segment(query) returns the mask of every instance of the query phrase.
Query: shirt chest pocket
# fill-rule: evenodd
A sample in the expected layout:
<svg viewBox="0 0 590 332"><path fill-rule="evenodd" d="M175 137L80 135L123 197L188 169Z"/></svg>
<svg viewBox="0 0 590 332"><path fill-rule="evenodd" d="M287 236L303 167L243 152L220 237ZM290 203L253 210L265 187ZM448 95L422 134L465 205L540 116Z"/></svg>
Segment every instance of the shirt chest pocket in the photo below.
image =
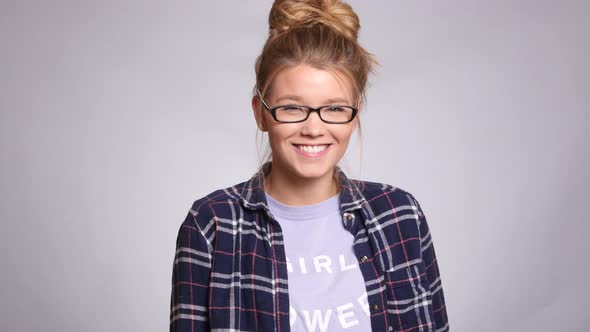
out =
<svg viewBox="0 0 590 332"><path fill-rule="evenodd" d="M428 331L434 326L433 317L431 310L432 300L428 282L422 262L420 261L405 267L394 269L390 269L384 272L387 289L387 313L390 326L389 331L406 331L404 330Z"/></svg>

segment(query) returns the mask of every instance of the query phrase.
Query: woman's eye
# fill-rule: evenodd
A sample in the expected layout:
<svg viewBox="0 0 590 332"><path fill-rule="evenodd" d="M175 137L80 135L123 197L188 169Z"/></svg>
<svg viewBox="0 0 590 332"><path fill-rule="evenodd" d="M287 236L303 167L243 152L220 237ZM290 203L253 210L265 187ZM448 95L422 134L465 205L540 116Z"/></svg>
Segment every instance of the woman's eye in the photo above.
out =
<svg viewBox="0 0 590 332"><path fill-rule="evenodd" d="M295 105L287 105L289 106L285 106L281 107L281 111L286 112L299 112L303 111L303 108L299 106Z"/></svg>
<svg viewBox="0 0 590 332"><path fill-rule="evenodd" d="M345 110L345 108L337 106L330 106L332 107L328 107L327 110L331 112L344 112Z"/></svg>

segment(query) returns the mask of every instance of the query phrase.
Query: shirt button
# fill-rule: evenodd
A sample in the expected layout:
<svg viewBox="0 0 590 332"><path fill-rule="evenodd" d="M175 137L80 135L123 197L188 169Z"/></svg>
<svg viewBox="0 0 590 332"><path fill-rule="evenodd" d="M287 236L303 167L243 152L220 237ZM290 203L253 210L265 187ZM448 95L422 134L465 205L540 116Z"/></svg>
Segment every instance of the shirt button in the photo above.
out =
<svg viewBox="0 0 590 332"><path fill-rule="evenodd" d="M350 213L344 213L343 215L343 219L345 223L345 225L350 226L350 223L353 221L354 217L355 216Z"/></svg>
<svg viewBox="0 0 590 332"><path fill-rule="evenodd" d="M363 263L367 261L368 260L367 256L362 256L361 261Z"/></svg>
<svg viewBox="0 0 590 332"><path fill-rule="evenodd" d="M379 307L376 303L373 307L374 310L379 310Z"/></svg>

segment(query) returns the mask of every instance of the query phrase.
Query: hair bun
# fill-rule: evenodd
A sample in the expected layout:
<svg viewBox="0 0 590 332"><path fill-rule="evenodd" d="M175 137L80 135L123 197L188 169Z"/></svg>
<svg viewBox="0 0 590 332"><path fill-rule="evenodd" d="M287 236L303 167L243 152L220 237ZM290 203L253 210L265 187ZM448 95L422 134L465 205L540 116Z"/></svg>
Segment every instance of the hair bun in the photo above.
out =
<svg viewBox="0 0 590 332"><path fill-rule="evenodd" d="M322 24L331 28L349 38L356 41L360 27L359 19L350 5L339 0L276 0L273 5L269 17L269 31L272 36L293 29L304 27L311 27L317 24Z"/></svg>

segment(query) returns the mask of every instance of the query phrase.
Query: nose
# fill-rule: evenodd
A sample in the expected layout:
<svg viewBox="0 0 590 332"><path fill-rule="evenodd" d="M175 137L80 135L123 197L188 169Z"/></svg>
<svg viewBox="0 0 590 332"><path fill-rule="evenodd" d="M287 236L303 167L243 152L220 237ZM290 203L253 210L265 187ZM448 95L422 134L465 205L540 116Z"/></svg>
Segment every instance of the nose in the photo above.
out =
<svg viewBox="0 0 590 332"><path fill-rule="evenodd" d="M301 132L302 135L311 136L321 136L325 129L325 124L321 119L317 112L312 112L306 120L302 123L303 125Z"/></svg>

